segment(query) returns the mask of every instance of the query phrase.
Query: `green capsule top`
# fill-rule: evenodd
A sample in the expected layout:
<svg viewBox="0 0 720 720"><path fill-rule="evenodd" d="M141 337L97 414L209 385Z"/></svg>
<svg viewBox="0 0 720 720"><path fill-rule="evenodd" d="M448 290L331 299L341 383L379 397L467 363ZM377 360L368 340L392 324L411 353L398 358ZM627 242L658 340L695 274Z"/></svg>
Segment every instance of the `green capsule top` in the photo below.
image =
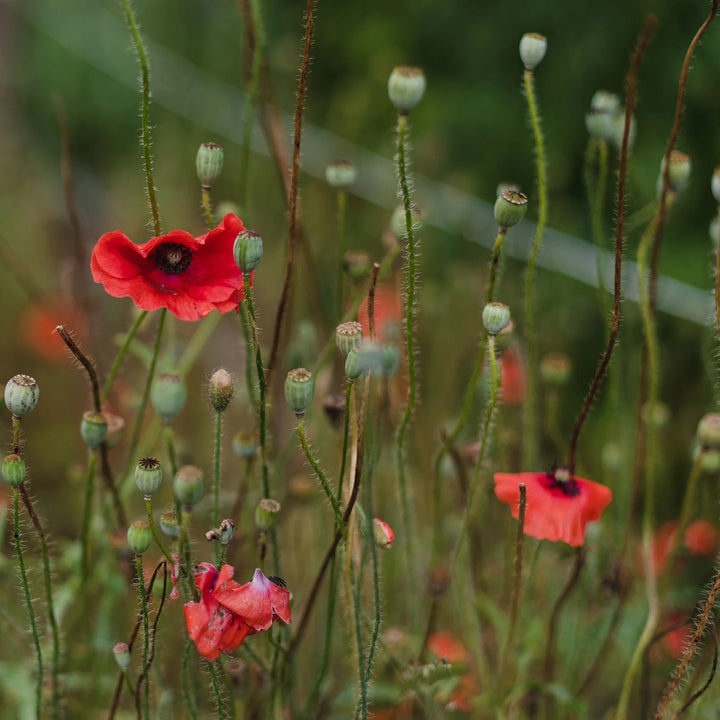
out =
<svg viewBox="0 0 720 720"><path fill-rule="evenodd" d="M185 405L187 394L186 386L182 378L176 374L164 373L159 375L154 379L151 390L151 403L155 411L165 423L169 423L178 415Z"/></svg>
<svg viewBox="0 0 720 720"><path fill-rule="evenodd" d="M297 368L288 372L285 383L285 396L291 410L298 415L303 415L312 402L314 391L314 380L310 371L304 368Z"/></svg>
<svg viewBox="0 0 720 720"><path fill-rule="evenodd" d="M134 522L129 528L127 534L128 545L131 551L136 555L140 555L148 550L152 542L152 533L148 521L140 520Z"/></svg>
<svg viewBox="0 0 720 720"><path fill-rule="evenodd" d="M8 455L3 459L1 471L2 477L11 487L19 487L24 482L26 475L26 466L24 461L20 455L13 453Z"/></svg>
<svg viewBox="0 0 720 720"><path fill-rule="evenodd" d="M11 378L6 384L4 394L4 400L6 406L13 416L17 417L21 417L33 410L37 404L39 397L39 388L35 379L29 375L19 374Z"/></svg>
<svg viewBox="0 0 720 720"><path fill-rule="evenodd" d="M485 304L482 314L483 323L489 335L494 336L501 332L507 326L510 321L511 316L509 306L496 302Z"/></svg>
<svg viewBox="0 0 720 720"><path fill-rule="evenodd" d="M354 166L351 162L344 160L339 160L326 166L325 173L326 180L330 186L336 189L341 190L347 189L354 184L356 177L356 170Z"/></svg>
<svg viewBox="0 0 720 720"><path fill-rule="evenodd" d="M421 100L425 92L426 82L423 70L417 67L399 66L394 68L388 79L388 93L390 100L400 115L407 115Z"/></svg>
<svg viewBox="0 0 720 720"><path fill-rule="evenodd" d="M222 145L212 142L205 142L199 148L196 157L196 167L198 178L203 189L209 190L222 172L224 159L224 153Z"/></svg>
<svg viewBox="0 0 720 720"><path fill-rule="evenodd" d="M503 191L497 198L494 207L494 215L495 221L500 229L504 230L517 224L523 219L527 211L528 197L522 193L516 190L507 189Z"/></svg>
<svg viewBox="0 0 720 720"><path fill-rule="evenodd" d="M263 256L263 241L261 235L254 231L246 229L240 232L235 240L233 248L233 253L235 261L240 270L246 275L252 272L259 266Z"/></svg>
<svg viewBox="0 0 720 720"><path fill-rule="evenodd" d="M354 321L350 321L336 326L336 345L341 354L346 358L351 349L358 347L363 337L363 329L361 323Z"/></svg>
<svg viewBox="0 0 720 720"><path fill-rule="evenodd" d="M192 465L186 465L179 468L174 477L173 484L174 495L177 500L182 506L191 507L195 505L204 495L204 472L199 468Z"/></svg>
<svg viewBox="0 0 720 720"><path fill-rule="evenodd" d="M91 411L83 413L80 430L83 440L90 449L95 449L101 445L107 435L108 423L105 417L102 413L98 413Z"/></svg>
<svg viewBox="0 0 720 720"><path fill-rule="evenodd" d="M162 480L162 470L159 461L153 457L144 457L139 460L135 468L134 475L137 487L143 494L147 498L151 497L160 487Z"/></svg>

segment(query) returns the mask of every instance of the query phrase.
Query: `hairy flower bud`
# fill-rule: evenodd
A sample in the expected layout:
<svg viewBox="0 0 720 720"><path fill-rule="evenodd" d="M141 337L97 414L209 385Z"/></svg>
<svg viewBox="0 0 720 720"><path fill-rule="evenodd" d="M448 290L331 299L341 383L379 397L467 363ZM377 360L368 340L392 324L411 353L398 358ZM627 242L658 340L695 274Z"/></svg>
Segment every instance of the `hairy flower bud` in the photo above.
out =
<svg viewBox="0 0 720 720"><path fill-rule="evenodd" d="M128 643L120 642L113 647L114 656L119 668L124 671L128 669L130 662L130 655Z"/></svg>
<svg viewBox="0 0 720 720"><path fill-rule="evenodd" d="M211 376L209 387L209 393L212 406L217 413L222 413L228 406L233 395L234 388L231 375L225 369L220 368Z"/></svg>
<svg viewBox="0 0 720 720"><path fill-rule="evenodd" d="M390 526L385 522L377 518L374 518L373 523L373 536L376 544L383 549L389 549L393 543L395 538L394 533Z"/></svg>

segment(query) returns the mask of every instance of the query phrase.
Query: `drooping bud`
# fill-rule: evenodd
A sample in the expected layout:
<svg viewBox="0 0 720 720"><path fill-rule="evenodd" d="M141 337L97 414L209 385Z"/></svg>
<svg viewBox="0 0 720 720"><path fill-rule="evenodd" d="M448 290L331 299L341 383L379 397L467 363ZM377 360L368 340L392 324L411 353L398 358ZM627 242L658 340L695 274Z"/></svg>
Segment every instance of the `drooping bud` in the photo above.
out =
<svg viewBox="0 0 720 720"><path fill-rule="evenodd" d="M255 511L255 526L262 532L269 532L276 525L281 508L280 503L270 498L264 498L259 501Z"/></svg>
<svg viewBox="0 0 720 720"><path fill-rule="evenodd" d="M720 413L708 413L699 422L697 430L697 437L699 444L705 448L720 449Z"/></svg>
<svg viewBox="0 0 720 720"><path fill-rule="evenodd" d="M107 420L103 414L91 411L87 411L83 415L80 428L81 435L85 443L90 449L94 449L100 446L106 437L108 426Z"/></svg>
<svg viewBox="0 0 720 720"><path fill-rule="evenodd" d="M561 386L565 385L569 377L571 368L571 362L569 357L563 353L548 353L541 360L540 372L543 379L548 385L555 386Z"/></svg>
<svg viewBox="0 0 720 720"><path fill-rule="evenodd" d="M155 411L161 418L164 423L170 423L179 413L185 405L187 394L186 386L182 378L176 374L164 373L159 375L154 379L151 391L151 403Z"/></svg>
<svg viewBox="0 0 720 720"><path fill-rule="evenodd" d="M353 164L346 160L339 160L328 165L325 170L325 174L326 180L330 186L336 189L341 190L347 189L354 184L356 177L356 170Z"/></svg>
<svg viewBox="0 0 720 720"><path fill-rule="evenodd" d="M388 81L388 93L390 100L400 115L407 115L421 100L425 92L426 82L423 70L417 67L399 66L393 69Z"/></svg>
<svg viewBox="0 0 720 720"><path fill-rule="evenodd" d="M230 519L223 519L217 528L213 528L205 533L205 536L208 541L216 541L223 545L227 545L233 537L235 533L235 523Z"/></svg>
<svg viewBox="0 0 720 720"><path fill-rule="evenodd" d="M691 163L689 155L678 151L672 151L670 157L668 179L669 183L668 188L669 191L676 194L685 189L689 183L689 179L691 170ZM659 195L661 191L665 167L665 157L662 158L660 173L658 179L658 186L657 190Z"/></svg>
<svg viewBox="0 0 720 720"><path fill-rule="evenodd" d="M384 549L389 549L393 543L395 538L394 533L390 526L385 522L377 518L374 518L373 523L373 534L375 542L378 546Z"/></svg>
<svg viewBox="0 0 720 720"><path fill-rule="evenodd" d="M4 394L4 400L6 406L13 416L17 417L21 417L33 410L37 404L39 397L39 388L35 379L29 375L17 374L6 383Z"/></svg>
<svg viewBox="0 0 720 720"><path fill-rule="evenodd" d="M510 321L510 310L508 306L497 302L493 302L485 305L482 312L483 323L489 335L494 336L501 332L507 326Z"/></svg>
<svg viewBox="0 0 720 720"><path fill-rule="evenodd" d="M204 491L204 472L199 468L192 465L186 465L179 468L174 477L173 484L174 495L180 505L191 508L203 497Z"/></svg>
<svg viewBox="0 0 720 720"><path fill-rule="evenodd" d="M233 438L232 442L233 450L237 456L247 459L253 458L257 452L257 439L255 434L241 431L238 431Z"/></svg>
<svg viewBox="0 0 720 720"><path fill-rule="evenodd" d="M160 526L163 532L171 538L175 538L179 537L181 529L175 508L171 508L163 511L160 516Z"/></svg>
<svg viewBox="0 0 720 720"><path fill-rule="evenodd" d="M520 222L525 216L527 209L528 200L527 196L522 193L515 190L504 190L496 200L494 207L494 215L495 221L500 229L506 230Z"/></svg>
<svg viewBox="0 0 720 720"><path fill-rule="evenodd" d="M202 144L198 150L196 158L196 167L198 178L203 189L209 190L222 172L224 156L223 147L217 143L211 142L207 142Z"/></svg>
<svg viewBox="0 0 720 720"><path fill-rule="evenodd" d="M406 239L408 235L405 209L403 205L399 205L393 211L390 222L390 228L392 232L397 238ZM411 215L412 229L414 234L418 234L422 229L424 225L424 215L421 210L416 204L412 204L411 209Z"/></svg>
<svg viewBox="0 0 720 720"><path fill-rule="evenodd" d="M146 552L152 543L152 532L147 521L140 520L134 522L129 528L127 534L127 541L130 549L135 555L140 555Z"/></svg>
<svg viewBox="0 0 720 720"><path fill-rule="evenodd" d="M304 368L296 368L288 372L286 379L284 388L286 400L291 410L297 415L303 415L312 402L314 391L314 380L311 372Z"/></svg>
<svg viewBox="0 0 720 720"><path fill-rule="evenodd" d="M149 498L157 491L161 484L162 478L162 470L159 461L153 457L145 457L138 460L134 474L136 485L145 498Z"/></svg>
<svg viewBox="0 0 720 720"><path fill-rule="evenodd" d="M228 406L233 395L234 388L231 375L225 369L220 368L212 375L209 385L209 393L212 406L217 413L222 413Z"/></svg>
<svg viewBox="0 0 720 720"><path fill-rule="evenodd" d="M263 256L263 241L261 236L257 232L246 229L239 233L234 242L233 251L235 262L243 274L247 275L256 269L259 265Z"/></svg>
<svg viewBox="0 0 720 720"><path fill-rule="evenodd" d="M113 647L113 651L115 659L119 668L124 671L128 669L130 662L130 656L129 647L125 642L120 642Z"/></svg>
<svg viewBox="0 0 720 720"><path fill-rule="evenodd" d="M352 348L358 347L363 337L363 329L361 323L354 321L339 324L336 328L336 346L345 359Z"/></svg>
<svg viewBox="0 0 720 720"><path fill-rule="evenodd" d="M24 482L26 475L26 466L24 461L20 455L13 453L8 455L3 459L2 464L1 473L4 480L12 487L18 487Z"/></svg>
<svg viewBox="0 0 720 720"><path fill-rule="evenodd" d="M519 50L520 56L526 70L532 70L541 62L545 55L547 48L547 40L545 36L535 33L525 33L521 39L519 46Z"/></svg>

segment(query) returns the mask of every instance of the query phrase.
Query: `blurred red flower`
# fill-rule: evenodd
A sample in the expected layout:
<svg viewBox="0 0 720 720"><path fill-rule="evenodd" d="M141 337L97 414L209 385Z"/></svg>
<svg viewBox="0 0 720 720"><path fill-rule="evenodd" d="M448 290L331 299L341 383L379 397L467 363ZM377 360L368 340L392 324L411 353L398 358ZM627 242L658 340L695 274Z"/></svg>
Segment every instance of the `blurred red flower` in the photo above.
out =
<svg viewBox="0 0 720 720"><path fill-rule="evenodd" d="M525 534L535 538L556 541L560 540L576 548L583 544L587 524L599 520L603 511L612 499L612 491L607 487L587 479L568 475L567 471L560 469L553 472L496 473L494 477L496 497L510 506L513 517L518 518L520 494L519 485L524 482L526 489L526 504L524 530Z"/></svg>
<svg viewBox="0 0 720 720"><path fill-rule="evenodd" d="M523 404L525 398L526 388L526 382L522 356L516 348L510 346L503 352L501 362L501 394L502 402L507 406L518 406Z"/></svg>
<svg viewBox="0 0 720 720"><path fill-rule="evenodd" d="M150 311L165 307L182 320L194 321L206 316L215 308L224 313L234 309L244 297L242 275L233 258L233 244L238 234L245 229L241 219L229 213L216 228L197 238L182 230L175 230L140 245L134 244L119 230L104 234L95 247L91 261L93 279L104 286L107 293L115 297L129 296L140 309Z"/></svg>
<svg viewBox="0 0 720 720"><path fill-rule="evenodd" d="M230 653L242 644L247 636L269 628L277 618L290 623L289 591L276 582L265 577L260 570L256 570L252 581L241 586L233 580L234 568L224 564L220 571L208 563L200 563L194 570L195 585L201 594L201 602L188 602L183 606L189 636L196 644L199 653L208 660L215 661L221 653Z"/></svg>
<svg viewBox="0 0 720 720"><path fill-rule="evenodd" d="M720 541L720 531L711 523L705 520L699 519L690 523L685 530L684 537L684 545L690 555L715 557ZM654 533L652 547L654 562L657 574L662 573L670 559L670 554L676 542L676 538L679 520L672 520L665 523ZM643 569L642 550L641 547L638 552L638 564Z"/></svg>
<svg viewBox="0 0 720 720"><path fill-rule="evenodd" d="M376 285L374 304L374 313L376 333L377 342L397 342L401 335L402 311L402 299L399 285L394 282L387 282ZM368 302L369 298L365 297L358 308L358 322L362 324L364 337L370 337Z"/></svg>
<svg viewBox="0 0 720 720"><path fill-rule="evenodd" d="M469 653L463 642L455 637L451 632L444 630L433 633L428 639L427 649L440 661L462 666L468 665ZM473 699L478 695L478 687L472 671L468 669L458 680L458 684L447 699L447 709L469 714L473 709Z"/></svg>
<svg viewBox="0 0 720 720"><path fill-rule="evenodd" d="M87 334L87 318L80 307L69 303L58 297L51 297L48 299L34 303L25 309L18 324L24 343L32 352L46 361L51 362L67 361L69 354L67 347L56 331L56 327L61 324L65 326L67 330L77 333L81 337Z"/></svg>

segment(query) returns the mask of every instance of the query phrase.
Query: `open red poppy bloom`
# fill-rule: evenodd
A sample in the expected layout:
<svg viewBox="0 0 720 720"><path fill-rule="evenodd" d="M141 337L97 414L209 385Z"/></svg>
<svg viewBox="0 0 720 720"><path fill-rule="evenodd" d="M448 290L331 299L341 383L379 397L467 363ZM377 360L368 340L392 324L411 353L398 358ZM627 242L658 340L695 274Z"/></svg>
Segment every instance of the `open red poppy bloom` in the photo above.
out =
<svg viewBox="0 0 720 720"><path fill-rule="evenodd" d="M195 584L201 595L201 602L188 602L183 606L189 636L196 644L199 653L208 660L214 661L222 653L231 653L240 646L247 636L268 628L277 618L290 623L289 591L264 576L260 570L256 570L253 581L242 586L233 580L234 568L229 565L223 565L220 571L208 563L200 563L194 570Z"/></svg>
<svg viewBox="0 0 720 720"><path fill-rule="evenodd" d="M244 297L242 273L234 261L233 244L238 234L245 229L241 219L229 213L218 226L205 235L197 238L182 230L175 230L140 245L133 244L120 230L107 233L100 238L92 254L91 265L93 279L104 286L107 293L115 297L129 296L140 309L150 311L165 307L182 320L195 321L207 315L215 308L224 313L234 309Z"/></svg>
<svg viewBox="0 0 720 720"><path fill-rule="evenodd" d="M526 488L526 503L524 529L525 534L539 539L560 540L578 548L583 544L587 524L599 520L603 511L612 499L612 492L608 487L584 478L570 477L566 470L559 469L553 472L495 473L495 495L502 501L510 505L513 517L518 518L520 497L519 486L523 482Z"/></svg>

